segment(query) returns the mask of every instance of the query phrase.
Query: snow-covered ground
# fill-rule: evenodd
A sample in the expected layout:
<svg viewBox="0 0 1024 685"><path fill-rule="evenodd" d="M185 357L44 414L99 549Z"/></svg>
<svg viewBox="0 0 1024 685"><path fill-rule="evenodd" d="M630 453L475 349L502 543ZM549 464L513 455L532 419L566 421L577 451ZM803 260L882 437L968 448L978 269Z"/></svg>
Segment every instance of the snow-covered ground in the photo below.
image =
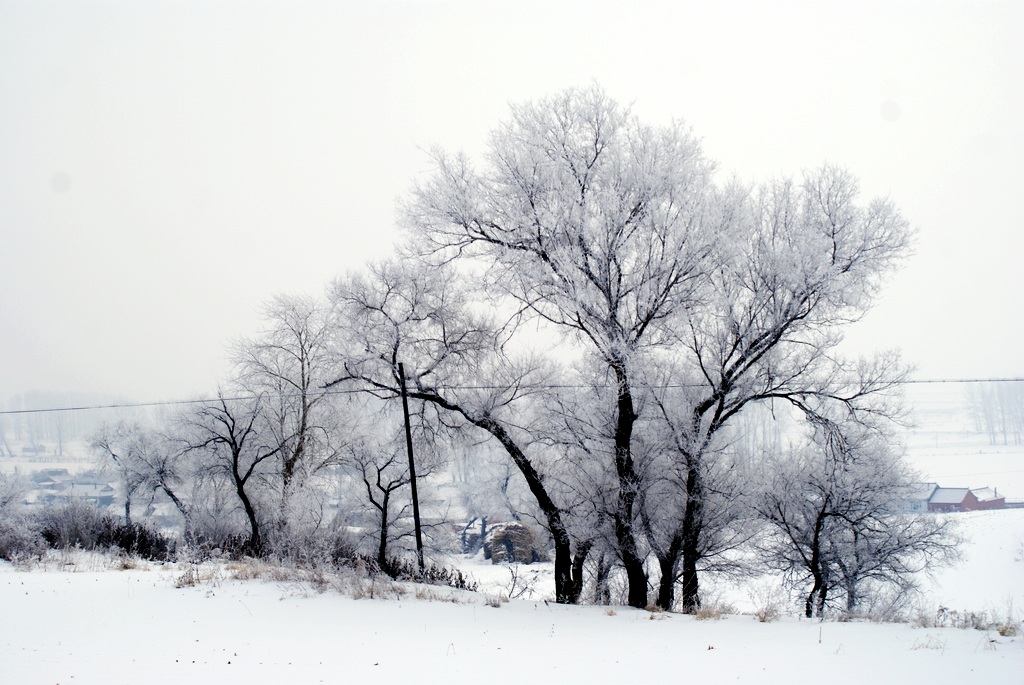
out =
<svg viewBox="0 0 1024 685"><path fill-rule="evenodd" d="M709 620L616 607L563 607L537 600L495 601L510 575L504 567L478 566L485 588L479 593L345 581L343 589L285 579L237 580L231 568L148 564L130 570L111 570L109 559L72 552L28 571L0 563L0 600L5 616L0 625L0 682L17 684L220 683L301 683L373 682L515 683L533 680L579 683L675 681L785 683L811 678L836 683L953 682L983 678L992 682L1017 683L1024 672L1024 639L986 630L860 622L821 622L798 619L792 610L777 621L762 624L749 615L731 615ZM1024 509L962 515L966 563L938 574L923 613L942 606L961 612L985 612L994 626L1012 612L1019 632L1024 594ZM198 572L198 583L177 587L192 570Z"/></svg>

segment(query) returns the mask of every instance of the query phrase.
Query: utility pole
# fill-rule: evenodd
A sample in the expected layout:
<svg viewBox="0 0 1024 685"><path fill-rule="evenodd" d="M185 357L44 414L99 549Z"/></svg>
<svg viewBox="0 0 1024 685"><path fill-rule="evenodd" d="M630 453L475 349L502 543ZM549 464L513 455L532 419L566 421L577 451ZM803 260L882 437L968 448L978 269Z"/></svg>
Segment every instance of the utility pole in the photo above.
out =
<svg viewBox="0 0 1024 685"><path fill-rule="evenodd" d="M409 464L415 535L419 573L421 577L425 576L425 567L417 489L417 483L413 452L409 409L408 404L405 372L403 363L399 362L398 369L400 378L407 450Z"/></svg>

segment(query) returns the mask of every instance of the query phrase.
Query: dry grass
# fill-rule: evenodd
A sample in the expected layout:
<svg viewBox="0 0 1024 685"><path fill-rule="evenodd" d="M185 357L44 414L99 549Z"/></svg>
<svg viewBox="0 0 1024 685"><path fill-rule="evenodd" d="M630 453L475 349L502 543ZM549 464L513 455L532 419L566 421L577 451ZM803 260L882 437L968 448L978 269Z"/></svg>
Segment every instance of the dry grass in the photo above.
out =
<svg viewBox="0 0 1024 685"><path fill-rule="evenodd" d="M696 620L720 620L723 616L737 613L736 607L721 597L713 593L709 593L703 600L701 606L693 615Z"/></svg>
<svg viewBox="0 0 1024 685"><path fill-rule="evenodd" d="M501 606L509 601L508 597L505 595L493 594L485 595L484 602L486 605L494 608L500 608Z"/></svg>
<svg viewBox="0 0 1024 685"><path fill-rule="evenodd" d="M911 647L912 650L919 650L924 649L940 651L944 651L946 645L945 641L941 640L934 636L930 635L926 635L923 639L915 641Z"/></svg>
<svg viewBox="0 0 1024 685"><path fill-rule="evenodd" d="M761 623L771 622L779 618L790 599L787 591L776 583L769 581L764 581L753 584L747 592L753 606L753 616Z"/></svg>

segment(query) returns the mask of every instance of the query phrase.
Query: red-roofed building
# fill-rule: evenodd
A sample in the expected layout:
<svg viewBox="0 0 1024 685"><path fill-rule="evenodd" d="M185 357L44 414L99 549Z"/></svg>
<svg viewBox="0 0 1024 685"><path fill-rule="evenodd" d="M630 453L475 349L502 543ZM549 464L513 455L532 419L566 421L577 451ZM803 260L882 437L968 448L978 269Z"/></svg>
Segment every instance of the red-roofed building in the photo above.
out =
<svg viewBox="0 0 1024 685"><path fill-rule="evenodd" d="M996 489L986 487L986 488L971 489L971 492L977 500L977 504L975 508L980 510L1001 509L1006 507L1005 496L1000 495Z"/></svg>
<svg viewBox="0 0 1024 685"><path fill-rule="evenodd" d="M949 488L937 487L928 502L928 512L952 512L967 511L976 508L977 499L971 492L969 488Z"/></svg>
<svg viewBox="0 0 1024 685"><path fill-rule="evenodd" d="M1005 496L1000 496L996 490L991 488L950 488L936 487L928 501L928 512L955 512L999 509L1006 508Z"/></svg>

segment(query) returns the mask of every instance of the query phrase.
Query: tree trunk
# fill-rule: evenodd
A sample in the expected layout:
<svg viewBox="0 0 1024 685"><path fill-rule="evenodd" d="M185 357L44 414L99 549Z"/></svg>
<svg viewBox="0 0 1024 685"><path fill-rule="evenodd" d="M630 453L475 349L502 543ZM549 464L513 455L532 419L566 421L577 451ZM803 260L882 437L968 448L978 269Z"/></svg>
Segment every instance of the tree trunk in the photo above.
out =
<svg viewBox="0 0 1024 685"><path fill-rule="evenodd" d="M379 534L377 558L377 562L380 569L384 570L388 568L387 563L388 516L389 498L389 493L385 491L380 508L381 513Z"/></svg>
<svg viewBox="0 0 1024 685"><path fill-rule="evenodd" d="M502 425L489 418L470 419L475 424L491 433L502 445L524 477L531 492L545 517L554 545L555 597L557 603L572 604L578 601L579 591L575 589L572 565L571 540L561 515L561 511L555 504L543 484L543 478Z"/></svg>
<svg viewBox="0 0 1024 685"><path fill-rule="evenodd" d="M587 557L592 547L593 542L586 542L578 546L572 562L572 583L571 592L568 603L575 604L579 601L583 588L583 567Z"/></svg>
<svg viewBox="0 0 1024 685"><path fill-rule="evenodd" d="M675 587L683 542L681 534L677 532L673 537L668 547L659 554L656 549L655 553L658 560L660 572L659 588L656 606L666 611L672 611L675 599Z"/></svg>
<svg viewBox="0 0 1024 685"><path fill-rule="evenodd" d="M815 611L820 618L827 590L821 563L821 532L824 525L824 513L819 513L815 523L811 544L811 555L808 567L813 579L813 586L805 602L805 617L810 618L815 617Z"/></svg>
<svg viewBox="0 0 1024 685"><path fill-rule="evenodd" d="M627 374L624 363L617 361L611 364L618 383L618 397L616 411L616 424L614 434L615 464L618 481L618 496L617 507L613 517L615 537L626 573L628 586L628 605L637 608L647 607L647 588L648 578L638 548L634 526L635 508L639 479L631 453L632 433L636 418Z"/></svg>
<svg viewBox="0 0 1024 685"><path fill-rule="evenodd" d="M571 539L561 514L561 510L554 502L544 485L543 478L503 425L486 415L476 415L466 411L461 407L433 393L413 392L408 396L429 401L448 410L457 412L474 425L486 431L499 441L523 476L531 493L534 497L546 520L554 544L555 596L558 603L571 604L579 597L574 588L571 551Z"/></svg>
<svg viewBox="0 0 1024 685"><path fill-rule="evenodd" d="M296 469L305 452L305 439L306 423L305 410L303 410L299 434L294 450L282 460L282 481L280 511L279 515L280 519L279 526L282 534L286 535L289 527L289 514Z"/></svg>
<svg viewBox="0 0 1024 685"><path fill-rule="evenodd" d="M263 550L263 546L260 531L259 523L252 503L245 489L245 481L240 478L236 471L235 478L236 493L243 506L244 511L250 526L250 536L244 547L245 552L255 557L261 557Z"/></svg>
<svg viewBox="0 0 1024 685"><path fill-rule="evenodd" d="M827 596L828 588L828 584L823 582L818 592L815 603L815 617L820 618L823 616L824 608Z"/></svg>
<svg viewBox="0 0 1024 685"><path fill-rule="evenodd" d="M165 493L172 502L183 518L184 525L183 536L185 542L188 543L192 541L193 537L193 528L190 513L185 504L176 495L162 480L159 486Z"/></svg>
<svg viewBox="0 0 1024 685"><path fill-rule="evenodd" d="M675 579L677 567L677 558L670 558L667 556L661 556L658 560L661 576L659 582L659 587L656 605L660 608L666 611L670 611L674 603L674 597Z"/></svg>
<svg viewBox="0 0 1024 685"><path fill-rule="evenodd" d="M608 584L612 565L607 560L606 554L602 553L597 561L595 577L594 599L593 600L595 604L607 605L611 603L611 596Z"/></svg>
<svg viewBox="0 0 1024 685"><path fill-rule="evenodd" d="M701 556L700 537L703 527L703 504L705 495L699 461L696 456L690 456L688 460L689 464L687 472L686 490L687 497L681 533L681 545L682 567L681 577L682 585L682 608L685 613L693 613L701 607L697 563Z"/></svg>

